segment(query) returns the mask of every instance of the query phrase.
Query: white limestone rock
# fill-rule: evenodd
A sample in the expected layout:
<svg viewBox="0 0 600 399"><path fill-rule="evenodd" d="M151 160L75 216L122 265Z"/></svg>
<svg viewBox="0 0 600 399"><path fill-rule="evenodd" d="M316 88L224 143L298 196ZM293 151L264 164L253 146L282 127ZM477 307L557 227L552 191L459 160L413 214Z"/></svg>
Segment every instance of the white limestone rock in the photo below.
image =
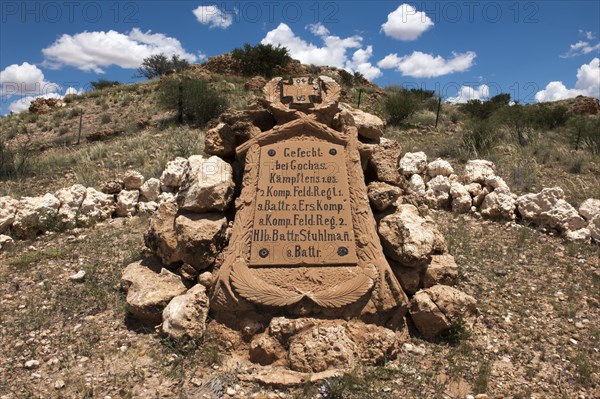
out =
<svg viewBox="0 0 600 399"><path fill-rule="evenodd" d="M144 183L144 176L140 172L133 170L126 170L123 180L124 188L126 190L139 190Z"/></svg>
<svg viewBox="0 0 600 399"><path fill-rule="evenodd" d="M595 217L595 216L600 214L600 199L595 199L591 198L586 200L581 204L579 208L579 212L585 220L589 221Z"/></svg>
<svg viewBox="0 0 600 399"><path fill-rule="evenodd" d="M114 212L115 208L115 200L113 195L105 194L90 187L87 187L85 197L82 203L79 211L78 220L84 224L92 224L110 218Z"/></svg>
<svg viewBox="0 0 600 399"><path fill-rule="evenodd" d="M140 194L138 190L123 190L118 194L117 199L115 214L115 216L120 217L126 217L133 216L137 214L137 206L139 199Z"/></svg>
<svg viewBox="0 0 600 399"><path fill-rule="evenodd" d="M399 164L399 172L405 176L410 176L414 174L423 174L423 173L427 167L427 155L423 152L418 152L412 153L408 152L400 159Z"/></svg>
<svg viewBox="0 0 600 399"><path fill-rule="evenodd" d="M447 177L453 174L454 170L451 164L447 161L440 158L437 159L431 162L427 165L427 172L430 177L435 177L439 175L445 176Z"/></svg>
<svg viewBox="0 0 600 399"><path fill-rule="evenodd" d="M0 234L6 232L12 225L14 221L16 214L17 209L18 201L9 196L0 197Z"/></svg>
<svg viewBox="0 0 600 399"><path fill-rule="evenodd" d="M206 321L209 309L209 299L206 293L206 288L202 285L198 284L187 291L185 294L174 297L165 308L162 313L162 320L161 331L173 339L191 338L194 339L202 338L206 329Z"/></svg>
<svg viewBox="0 0 600 399"><path fill-rule="evenodd" d="M493 162L485 160L471 160L467 162L463 175L463 179L465 184L473 183L473 182L477 183L484 184L486 178L495 175L496 171L496 168Z"/></svg>
<svg viewBox="0 0 600 399"><path fill-rule="evenodd" d="M214 156L207 158L195 154L188 159L189 163L186 169L185 178L183 183L177 196L177 201L181 209L198 213L203 213L213 211L223 211L227 209L231 201L234 188L231 165L224 161L218 157Z"/></svg>
<svg viewBox="0 0 600 399"><path fill-rule="evenodd" d="M13 224L11 229L18 238L28 238L35 237L37 234L42 233L55 226L58 221L58 210L60 206L60 201L53 195L48 193L41 197L23 197L19 202L17 206L17 210Z"/></svg>
<svg viewBox="0 0 600 399"><path fill-rule="evenodd" d="M167 163L164 170L161 175L160 179L161 185L161 190L167 192L176 192L180 187L183 182L185 171L188 165L188 160L182 157L178 157L175 159Z"/></svg>
<svg viewBox="0 0 600 399"><path fill-rule="evenodd" d="M155 178L151 178L144 182L144 183L140 189L140 196L139 200L141 201L148 202L152 201L157 202L161 193L161 183L159 179Z"/></svg>
<svg viewBox="0 0 600 399"><path fill-rule="evenodd" d="M62 189L56 192L56 196L59 200L61 204L58 213L59 217L64 224L69 227L73 227L76 223L77 217L82 204L85 198L87 189L82 184L76 184L70 187Z"/></svg>

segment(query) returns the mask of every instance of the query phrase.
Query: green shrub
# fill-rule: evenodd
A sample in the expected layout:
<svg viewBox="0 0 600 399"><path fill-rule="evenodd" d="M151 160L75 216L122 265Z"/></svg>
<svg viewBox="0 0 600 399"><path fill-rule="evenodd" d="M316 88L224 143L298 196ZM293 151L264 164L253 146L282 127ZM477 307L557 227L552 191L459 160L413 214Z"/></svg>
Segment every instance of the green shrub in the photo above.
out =
<svg viewBox="0 0 600 399"><path fill-rule="evenodd" d="M101 117L101 124L107 124L111 122L111 118L110 115L106 114L103 114Z"/></svg>
<svg viewBox="0 0 600 399"><path fill-rule="evenodd" d="M482 120L477 121L472 121L466 126L460 146L472 157L479 157L490 153L490 152L502 139L502 133L492 121Z"/></svg>
<svg viewBox="0 0 600 399"><path fill-rule="evenodd" d="M243 47L234 49L231 53L233 58L238 64L243 74L248 76L261 75L271 79L274 75L276 67L285 67L292 59L287 48L279 46L276 47L270 44L265 45L261 44L253 46L247 43Z"/></svg>
<svg viewBox="0 0 600 399"><path fill-rule="evenodd" d="M538 129L550 130L555 129L558 127L564 126L569 118L568 112L568 108L564 106L554 106L547 104L539 104L532 109L532 115L533 123Z"/></svg>
<svg viewBox="0 0 600 399"><path fill-rule="evenodd" d="M100 90L121 85L121 83L117 81L112 81L105 79L101 78L97 80L90 82L90 84L94 90Z"/></svg>
<svg viewBox="0 0 600 399"><path fill-rule="evenodd" d="M585 148L593 154L597 155L600 154L600 117L596 116L585 116L579 115L570 119L567 125L576 151L580 149Z"/></svg>
<svg viewBox="0 0 600 399"><path fill-rule="evenodd" d="M9 147L6 139L2 136L0 136L0 179L14 179L19 178L27 174L31 165L31 149L29 144L29 140L15 148Z"/></svg>
<svg viewBox="0 0 600 399"><path fill-rule="evenodd" d="M408 92L404 91L396 91L386 97L383 103L383 107L388 123L395 126L401 125L410 116L418 110L419 106L418 100Z"/></svg>
<svg viewBox="0 0 600 399"><path fill-rule="evenodd" d="M161 83L161 85L158 95L158 101L161 106L168 110L180 112L182 119L190 123L198 125L203 125L211 119L216 117L227 108L227 102L224 96L219 92L211 88L207 82L203 80L184 78L186 79L169 79Z"/></svg>

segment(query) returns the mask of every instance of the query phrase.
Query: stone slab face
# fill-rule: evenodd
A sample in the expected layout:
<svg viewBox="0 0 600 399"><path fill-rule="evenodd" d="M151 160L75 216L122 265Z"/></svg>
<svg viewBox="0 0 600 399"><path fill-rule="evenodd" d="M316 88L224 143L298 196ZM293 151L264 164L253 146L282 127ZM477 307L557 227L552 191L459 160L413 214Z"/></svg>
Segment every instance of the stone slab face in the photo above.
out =
<svg viewBox="0 0 600 399"><path fill-rule="evenodd" d="M258 166L258 183L256 187L256 199L254 203L254 219L251 234L252 239L249 266L273 266L292 267L300 265L315 266L338 265L356 265L357 259L344 146L331 143L314 141L312 142L291 140L261 147Z"/></svg>
<svg viewBox="0 0 600 399"><path fill-rule="evenodd" d="M261 319L277 316L297 316L318 315L323 318L349 319L356 318L382 324L402 319L408 310L408 300L384 255L369 202L359 149L358 130L353 122L333 129L334 116L341 112L339 107L340 87L332 78L322 76L315 78L271 79L263 89L265 106L278 122L272 129L257 134L236 148L236 156L243 169L241 193L236 200L236 214L229 242L211 288L210 306L214 317L227 323L240 324L245 317Z"/></svg>

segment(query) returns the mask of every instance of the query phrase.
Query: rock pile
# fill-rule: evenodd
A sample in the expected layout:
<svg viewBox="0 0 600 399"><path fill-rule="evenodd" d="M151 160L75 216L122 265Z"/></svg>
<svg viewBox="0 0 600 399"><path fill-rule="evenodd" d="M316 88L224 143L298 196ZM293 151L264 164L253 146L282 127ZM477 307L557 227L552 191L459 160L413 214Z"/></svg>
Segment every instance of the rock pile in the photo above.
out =
<svg viewBox="0 0 600 399"><path fill-rule="evenodd" d="M589 199L582 204L579 211L565 200L564 192L558 187L543 189L539 194L527 194L519 196L512 192L504 180L496 174L496 167L492 162L485 160L469 160L461 176L457 175L449 162L439 158L429 162L424 152L406 153L402 155L400 147L397 143L381 138L381 144L375 149L369 164L370 170L368 174L372 180L384 182L401 189L404 194L403 201L408 203L425 204L434 209L449 210L458 213L470 213L490 219L509 221L520 219L563 235L569 240L598 241L598 232L597 227L600 211L597 199ZM371 183L370 199L374 208L381 211L391 203L382 203L378 196L383 195L385 190L377 183Z"/></svg>
<svg viewBox="0 0 600 399"><path fill-rule="evenodd" d="M378 233L387 259L397 280L410 299L409 309L381 320L379 325L356 320L347 321L335 318L309 317L291 318L280 312L267 311L263 314L243 314L244 304L240 303L239 317L234 320L218 320L208 323L206 317L218 318L218 313L212 314L210 299L223 259L223 249L237 243L229 241L231 225L235 211L244 204L239 200L234 201L234 193L239 192L240 179L233 180L240 172L242 166L233 161L236 147L263 130L272 128L277 119L268 108L255 105L249 110L224 113L206 136L205 156L195 156L170 163L161 178L161 187L179 187L176 196L162 202L151 219L144 241L155 257L129 265L124 272L123 281L130 313L142 321L158 325L163 333L175 339L186 337L200 338L211 324L231 326L241 342L246 342L249 357L253 362L271 367L283 367L299 372L317 373L336 368L347 368L359 362L376 363L395 355L408 336L408 325L412 323L423 337L435 339L460 320L473 321L476 315L475 299L451 286L457 282L458 270L453 257L448 254L445 240L426 211L402 200L402 178L398 166L400 151L398 144L381 138L385 124L378 118L341 104L330 121L340 127L352 124L365 142L363 166L375 169L370 172L377 178L368 185L368 195L378 221ZM428 164L424 154L405 158L401 166L408 176L428 174L427 182L436 177L448 179L452 174L452 167L442 160ZM443 180L437 185L430 184L432 191L446 190ZM472 197L468 190L455 188L464 196ZM447 193L453 184L448 183ZM372 143L381 140L381 145Z"/></svg>

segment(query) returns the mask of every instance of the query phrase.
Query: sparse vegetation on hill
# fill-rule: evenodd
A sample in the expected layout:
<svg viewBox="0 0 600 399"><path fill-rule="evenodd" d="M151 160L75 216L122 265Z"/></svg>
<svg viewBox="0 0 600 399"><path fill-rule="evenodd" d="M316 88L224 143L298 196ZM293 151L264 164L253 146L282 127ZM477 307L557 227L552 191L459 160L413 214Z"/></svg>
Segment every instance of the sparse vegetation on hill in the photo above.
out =
<svg viewBox="0 0 600 399"><path fill-rule="evenodd" d="M277 67L285 68L292 60L286 47L259 44L254 47L247 43L242 47L234 49L231 53L232 57L239 65L241 72L247 76L251 76L260 75L269 78L273 77Z"/></svg>

